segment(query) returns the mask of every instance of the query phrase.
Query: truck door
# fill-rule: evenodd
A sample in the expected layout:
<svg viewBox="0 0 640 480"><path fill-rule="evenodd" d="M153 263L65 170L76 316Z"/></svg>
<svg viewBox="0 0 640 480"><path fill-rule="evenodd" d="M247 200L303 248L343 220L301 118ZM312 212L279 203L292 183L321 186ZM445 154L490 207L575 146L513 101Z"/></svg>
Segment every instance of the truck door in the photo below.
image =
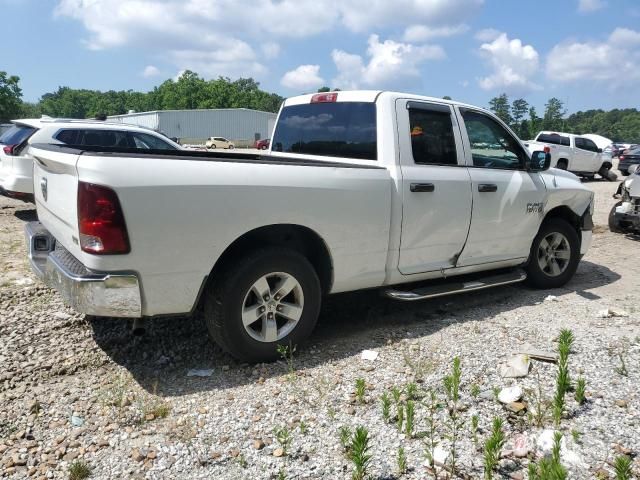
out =
<svg viewBox="0 0 640 480"><path fill-rule="evenodd" d="M463 126L463 137L472 184L473 210L471 225L468 239L457 266L477 265L516 259L524 259L528 257L532 241L536 234L543 218L546 189L540 174L526 171L524 165L528 155L520 143L499 121L481 111L465 108L458 108Z"/></svg>
<svg viewBox="0 0 640 480"><path fill-rule="evenodd" d="M590 139L579 137L575 137L575 152L579 154L580 162L575 164L571 170L579 172L587 172L592 173L596 172L600 169L602 162L601 154L598 151L597 145Z"/></svg>
<svg viewBox="0 0 640 480"><path fill-rule="evenodd" d="M450 105L402 99L396 101L398 128L399 157L402 179L401 183L403 204L399 265L400 272L405 275L444 269L452 267L465 244L471 219L471 204L472 200L469 173L466 167L460 132L453 109Z"/></svg>

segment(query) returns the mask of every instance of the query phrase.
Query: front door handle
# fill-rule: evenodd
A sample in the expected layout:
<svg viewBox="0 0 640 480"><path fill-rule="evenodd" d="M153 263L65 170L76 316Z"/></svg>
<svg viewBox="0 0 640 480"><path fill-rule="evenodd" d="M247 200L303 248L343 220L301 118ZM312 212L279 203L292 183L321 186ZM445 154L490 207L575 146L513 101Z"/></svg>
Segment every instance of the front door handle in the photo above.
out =
<svg viewBox="0 0 640 480"><path fill-rule="evenodd" d="M479 184L478 187L478 191L481 192L497 192L497 185L495 184Z"/></svg>
<svg viewBox="0 0 640 480"><path fill-rule="evenodd" d="M410 191L413 192L432 192L436 189L435 188L434 184L430 183L411 183L410 186Z"/></svg>

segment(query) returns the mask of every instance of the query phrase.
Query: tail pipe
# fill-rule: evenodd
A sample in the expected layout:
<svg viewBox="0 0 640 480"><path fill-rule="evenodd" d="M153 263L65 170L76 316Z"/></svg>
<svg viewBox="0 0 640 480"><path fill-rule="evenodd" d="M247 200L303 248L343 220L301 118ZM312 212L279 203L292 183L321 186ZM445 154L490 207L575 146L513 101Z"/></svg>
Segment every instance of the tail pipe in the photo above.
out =
<svg viewBox="0 0 640 480"><path fill-rule="evenodd" d="M133 321L131 333L136 336L140 336L144 335L145 331L145 320L142 318L135 318Z"/></svg>

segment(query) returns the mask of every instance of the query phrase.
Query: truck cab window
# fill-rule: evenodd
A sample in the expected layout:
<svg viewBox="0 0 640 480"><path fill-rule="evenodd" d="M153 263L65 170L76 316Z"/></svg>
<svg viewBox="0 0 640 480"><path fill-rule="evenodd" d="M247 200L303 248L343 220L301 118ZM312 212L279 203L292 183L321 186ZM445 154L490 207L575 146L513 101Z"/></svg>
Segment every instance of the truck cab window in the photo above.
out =
<svg viewBox="0 0 640 480"><path fill-rule="evenodd" d="M518 169L522 167L526 158L526 154L517 140L500 124L488 116L474 111L462 110L463 116L471 147L473 165L478 167L504 169Z"/></svg>
<svg viewBox="0 0 640 480"><path fill-rule="evenodd" d="M457 165L457 156L454 136L450 113L418 109L409 109L410 131L412 151L415 164L450 165Z"/></svg>
<svg viewBox="0 0 640 480"><path fill-rule="evenodd" d="M377 154L376 105L370 102L333 102L329 103L303 104L287 106L282 109L272 141L272 151L281 152L369 160L377 160Z"/></svg>

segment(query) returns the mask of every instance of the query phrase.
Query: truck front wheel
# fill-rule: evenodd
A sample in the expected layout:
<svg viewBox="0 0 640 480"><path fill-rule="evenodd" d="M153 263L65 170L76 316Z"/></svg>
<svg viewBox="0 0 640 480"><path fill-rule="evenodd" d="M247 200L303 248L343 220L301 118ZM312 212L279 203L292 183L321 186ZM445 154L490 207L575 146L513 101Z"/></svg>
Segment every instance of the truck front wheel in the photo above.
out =
<svg viewBox="0 0 640 480"><path fill-rule="evenodd" d="M580 257L580 245L578 235L574 227L564 220L559 218L551 218L543 223L532 244L529 261L527 268L527 283L536 288L557 288L566 284L573 276L577 268Z"/></svg>
<svg viewBox="0 0 640 480"><path fill-rule="evenodd" d="M617 180L617 175L609 169L611 168L603 165L598 172L598 173L602 178L607 180L609 181L613 181Z"/></svg>
<svg viewBox="0 0 640 480"><path fill-rule="evenodd" d="M252 363L275 360L280 356L277 350L278 345L296 345L309 336L314 328L318 317L321 303L321 289L318 277L312 265L304 256L292 250L276 247L254 251L236 263L215 281L205 300L204 315L210 336L221 348L240 360Z"/></svg>

